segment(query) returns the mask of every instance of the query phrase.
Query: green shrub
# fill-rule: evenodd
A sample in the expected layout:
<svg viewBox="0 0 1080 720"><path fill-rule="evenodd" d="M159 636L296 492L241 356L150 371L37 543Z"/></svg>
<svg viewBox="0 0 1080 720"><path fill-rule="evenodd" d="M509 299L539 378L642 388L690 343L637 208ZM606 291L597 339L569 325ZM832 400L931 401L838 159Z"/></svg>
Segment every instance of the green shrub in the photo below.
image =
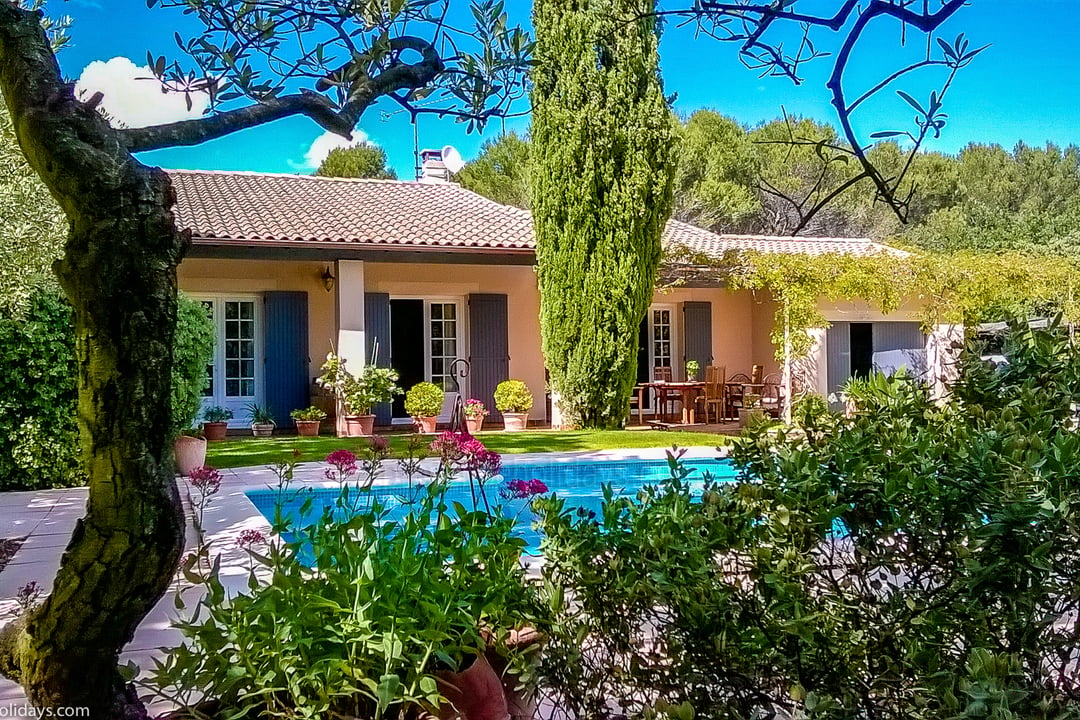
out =
<svg viewBox="0 0 1080 720"><path fill-rule="evenodd" d="M79 438L75 412L77 398L73 319L71 308L63 297L54 291L40 290L33 293L23 309L7 308L0 318L0 362L6 370L0 376L0 490L12 490L75 486L86 482L79 465ZM180 296L172 395L174 406L172 421L176 432L191 426L197 412L206 378L206 365L212 354L213 329L200 304Z"/></svg>
<svg viewBox="0 0 1080 720"><path fill-rule="evenodd" d="M442 388L430 382L422 381L410 388L406 394L404 405L406 412L413 417L433 417L439 415L443 405L445 394Z"/></svg>
<svg viewBox="0 0 1080 720"><path fill-rule="evenodd" d="M295 420L306 421L321 421L327 418L327 413L316 406L309 406L308 408L300 409L295 409L290 412L290 417Z"/></svg>
<svg viewBox="0 0 1080 720"><path fill-rule="evenodd" d="M388 510L346 483L334 506L317 518L301 510L299 521L279 510L274 532L289 540L250 547L251 567L247 592L229 595L218 576L218 563L205 556L194 556L183 566L186 578L206 590L192 621L178 623L186 642L167 651L153 679L163 695L185 704L213 699L216 717L349 718L408 717L406 703L437 704L440 696L434 673L441 669L459 669L490 647L507 659L514 675L528 676L525 651L507 647L508 631L532 624L538 608L520 562L524 541L512 534L513 519L466 509L445 497L446 477L415 489L407 514L388 523ZM355 455L338 450L326 459L345 480L357 472ZM311 488L294 490L279 482L279 500L304 500ZM386 457L375 444L361 463L375 478L371 460ZM282 465L282 476L292 472Z"/></svg>
<svg viewBox="0 0 1080 720"><path fill-rule="evenodd" d="M1080 648L1080 447L1073 407L1080 399L1080 352L1058 333L1017 329L1008 346L1009 365L996 371L968 353L955 392L944 402L933 401L926 388L902 377L876 377L848 388L857 410L852 417L810 417L815 432L751 429L733 448L744 479L691 492L676 462L671 479L630 499L607 496L597 518L570 511L557 499L538 500L545 540L547 601L555 611L540 673L562 705L580 718L642 713L654 702L690 703L699 717L1075 718L1080 708L1080 681L1074 667Z"/></svg>
<svg viewBox="0 0 1080 720"><path fill-rule="evenodd" d="M510 379L499 383L494 393L495 406L500 412L519 413L527 413L533 406L533 397L528 387L523 381Z"/></svg>
<svg viewBox="0 0 1080 720"><path fill-rule="evenodd" d="M214 327L212 321L200 302L188 298L180 294L178 298L177 321L174 349L172 377L172 424L175 434L189 429L193 426L201 408L202 394L208 380L206 369L213 357L214 341Z"/></svg>
<svg viewBox="0 0 1080 720"><path fill-rule="evenodd" d="M55 292L35 291L22 311L5 311L0 318L0 365L5 369L0 375L0 490L9 490L75 486L85 481L78 465L78 430L75 418L76 387L72 312L67 303Z"/></svg>

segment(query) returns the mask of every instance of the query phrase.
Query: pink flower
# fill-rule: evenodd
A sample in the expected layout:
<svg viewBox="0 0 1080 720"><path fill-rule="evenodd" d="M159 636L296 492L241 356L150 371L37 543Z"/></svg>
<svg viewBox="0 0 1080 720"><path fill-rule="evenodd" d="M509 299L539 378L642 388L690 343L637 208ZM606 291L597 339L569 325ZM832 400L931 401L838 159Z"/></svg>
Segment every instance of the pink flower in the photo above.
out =
<svg viewBox="0 0 1080 720"><path fill-rule="evenodd" d="M326 462L335 468L341 476L347 476L355 473L357 468L356 461L356 456L351 452L347 450L337 450L330 453L326 458ZM329 468L327 474L329 475Z"/></svg>
<svg viewBox="0 0 1080 720"><path fill-rule="evenodd" d="M509 500L514 499L527 499L537 495L545 494L548 490L548 486L542 481L538 479L525 480L515 479L506 482L500 491L500 495L505 499Z"/></svg>
<svg viewBox="0 0 1080 720"><path fill-rule="evenodd" d="M261 545L267 542L266 536L259 529L245 529L239 533L236 539L236 545L244 549L257 545Z"/></svg>
<svg viewBox="0 0 1080 720"><path fill-rule="evenodd" d="M198 489L203 496L209 496L217 493L220 489L222 478L221 472L209 466L200 466L193 469L189 477L191 485Z"/></svg>
<svg viewBox="0 0 1080 720"><path fill-rule="evenodd" d="M471 418L482 418L488 414L483 402L477 399L468 399L464 404L463 409L465 416Z"/></svg>

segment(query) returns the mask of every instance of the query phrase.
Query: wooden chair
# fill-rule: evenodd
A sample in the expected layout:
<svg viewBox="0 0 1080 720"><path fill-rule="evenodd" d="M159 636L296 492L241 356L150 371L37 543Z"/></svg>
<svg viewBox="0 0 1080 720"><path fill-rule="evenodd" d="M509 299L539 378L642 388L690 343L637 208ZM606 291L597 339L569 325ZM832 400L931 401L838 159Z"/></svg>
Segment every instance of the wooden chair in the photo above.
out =
<svg viewBox="0 0 1080 720"><path fill-rule="evenodd" d="M763 366L755 363L752 367L751 377L749 381L752 384L763 384L762 374L763 376Z"/></svg>
<svg viewBox="0 0 1080 720"><path fill-rule="evenodd" d="M771 373L763 378L762 382L763 384L761 402L762 408L768 413L776 418L780 418L783 412L786 398L782 377L779 373Z"/></svg>
<svg viewBox="0 0 1080 720"><path fill-rule="evenodd" d="M653 377L654 382L659 382L670 383L674 380L671 366L654 366ZM670 415L674 415L676 402L681 404L681 396L677 394L669 394L657 391L657 400L659 404L662 399L664 405L670 406ZM661 416L661 420L665 416L669 415L667 407L658 407L658 411Z"/></svg>
<svg viewBox="0 0 1080 720"><path fill-rule="evenodd" d="M737 410L743 406L743 402L744 388L742 384L750 382L750 377L743 373L737 373L730 378L725 384L726 399L724 406L726 411L725 418L737 417Z"/></svg>
<svg viewBox="0 0 1080 720"><path fill-rule="evenodd" d="M705 372L705 382L704 395L700 395L694 400L703 405L705 421L709 422L711 411L716 423L720 421L727 413L725 387L726 367L707 366Z"/></svg>

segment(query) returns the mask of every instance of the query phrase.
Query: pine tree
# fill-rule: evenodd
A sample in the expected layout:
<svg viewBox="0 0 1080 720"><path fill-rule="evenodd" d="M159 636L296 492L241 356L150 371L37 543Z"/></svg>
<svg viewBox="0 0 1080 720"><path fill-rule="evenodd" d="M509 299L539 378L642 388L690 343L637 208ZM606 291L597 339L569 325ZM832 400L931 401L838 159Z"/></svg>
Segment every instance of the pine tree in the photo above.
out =
<svg viewBox="0 0 1080 720"><path fill-rule="evenodd" d="M651 300L661 254L660 238L672 207L674 121L664 96L658 66L659 29L655 17L655 0L537 0L533 11L536 42L533 101L531 195L536 232L543 346L553 388L559 395L564 416L586 427L618 427L626 416L635 376L638 328Z"/></svg>

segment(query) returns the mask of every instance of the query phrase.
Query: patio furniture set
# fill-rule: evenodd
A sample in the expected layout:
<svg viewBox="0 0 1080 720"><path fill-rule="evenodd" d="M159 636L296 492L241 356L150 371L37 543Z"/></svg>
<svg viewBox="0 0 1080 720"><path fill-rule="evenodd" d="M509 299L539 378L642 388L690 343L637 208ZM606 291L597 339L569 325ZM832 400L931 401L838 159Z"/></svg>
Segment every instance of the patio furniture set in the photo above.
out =
<svg viewBox="0 0 1080 720"><path fill-rule="evenodd" d="M671 367L662 366L654 368L653 381L636 384L634 400L639 425L645 424L646 393L652 393L655 397L653 418L647 423L657 427L665 427L681 420L681 424L696 424L701 416L706 423L720 423L739 419L739 409L759 408L766 413L778 418L782 414L785 400L785 389L779 372L763 375L762 365L754 365L750 374L738 373L728 377L724 366L709 366L705 368L705 380L673 381Z"/></svg>

